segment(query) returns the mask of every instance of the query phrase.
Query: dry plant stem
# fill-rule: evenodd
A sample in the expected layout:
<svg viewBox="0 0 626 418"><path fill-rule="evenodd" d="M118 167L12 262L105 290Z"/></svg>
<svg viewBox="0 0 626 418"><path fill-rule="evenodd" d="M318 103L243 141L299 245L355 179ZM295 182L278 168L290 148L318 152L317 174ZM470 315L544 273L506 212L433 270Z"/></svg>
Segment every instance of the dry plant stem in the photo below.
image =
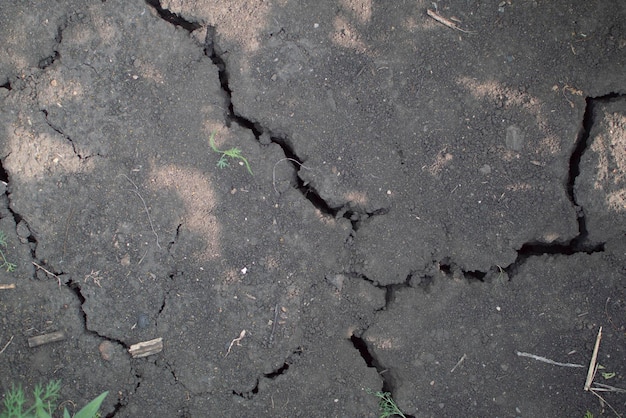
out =
<svg viewBox="0 0 626 418"><path fill-rule="evenodd" d="M607 405L618 418L622 418L622 415L619 414L606 400L593 389L589 390L597 397L599 398L602 405Z"/></svg>
<svg viewBox="0 0 626 418"><path fill-rule="evenodd" d="M585 391L589 391L595 375L597 368L597 357L601 339L602 333L602 327L600 327L598 333L595 344L591 360L589 366L585 383L584 388Z"/></svg>
<svg viewBox="0 0 626 418"><path fill-rule="evenodd" d="M592 387L593 381L597 371L597 357L602 335L602 327L600 327L597 336L588 370L584 388L585 391L589 391L600 400L602 405L607 405L618 418L622 417L598 392L602 391L605 392L626 392L626 390L599 383L595 383L596 386Z"/></svg>
<svg viewBox="0 0 626 418"><path fill-rule="evenodd" d="M592 390L605 392L611 392L626 393L626 389L624 389L604 384L598 382L594 382L594 387L590 389Z"/></svg>
<svg viewBox="0 0 626 418"><path fill-rule="evenodd" d="M278 316L279 313L278 308L278 304L276 304L275 307L274 320L273 320L271 333L269 337L269 344L272 344L277 324Z"/></svg>
<svg viewBox="0 0 626 418"><path fill-rule="evenodd" d="M59 288L61 285L61 281L59 277L55 274L49 271L43 267L38 264L34 262L32 262L33 265L42 270L49 275L57 279Z"/></svg>
<svg viewBox="0 0 626 418"><path fill-rule="evenodd" d="M235 343L239 346L240 345L240 341L245 337L246 333L246 331L244 330L242 330L238 338L236 338L231 341L226 354L225 357L229 354L232 348Z"/></svg>
<svg viewBox="0 0 626 418"><path fill-rule="evenodd" d="M0 354L2 354L10 344L12 341L14 337L15 336L11 336L11 338L9 340L2 349L1 351L0 349Z"/></svg>
<svg viewBox="0 0 626 418"><path fill-rule="evenodd" d="M427 14L432 18L438 22L450 28L467 34L472 34L476 32L474 32L468 31L461 28L455 23L452 21L443 17L436 12L430 9L427 9Z"/></svg>
<svg viewBox="0 0 626 418"><path fill-rule="evenodd" d="M284 161L289 161L293 162L297 164L301 167L305 169L310 170L310 168L305 166L301 163L294 159L290 158L283 158L275 163L273 169L273 187L275 191L279 196L280 194L276 188L275 183L276 178L275 177L275 172L276 166L280 163Z"/></svg>
<svg viewBox="0 0 626 418"><path fill-rule="evenodd" d="M16 287L17 286L13 283L11 284L0 284L0 290L15 289Z"/></svg>
<svg viewBox="0 0 626 418"><path fill-rule="evenodd" d="M140 199L142 202L149 221L150 226L152 231L156 238L156 244L159 249L162 249L159 242L159 238L157 233L154 227L149 211L145 201L141 195L138 191L138 187L137 186L129 177L124 174L120 174L123 176L134 186L136 190L130 190L130 191L135 193Z"/></svg>
<svg viewBox="0 0 626 418"><path fill-rule="evenodd" d="M62 259L65 259L66 248L68 237L69 237L70 221L72 217L74 212L74 208L73 205L70 205L70 209L68 217L66 221L66 226L65 235L62 248Z"/></svg>
<svg viewBox="0 0 626 418"><path fill-rule="evenodd" d="M531 358L535 360L539 361L553 365L564 367L583 368L584 366L582 365L570 363L563 363L554 361L547 358L528 353L522 352L517 351L516 353L518 356Z"/></svg>

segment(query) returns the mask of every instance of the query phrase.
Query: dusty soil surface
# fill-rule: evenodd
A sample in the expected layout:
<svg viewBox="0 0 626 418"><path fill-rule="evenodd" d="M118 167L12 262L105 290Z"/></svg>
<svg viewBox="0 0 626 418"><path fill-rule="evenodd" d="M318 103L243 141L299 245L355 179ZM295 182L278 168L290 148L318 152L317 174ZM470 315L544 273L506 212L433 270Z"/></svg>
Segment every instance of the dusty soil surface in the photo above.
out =
<svg viewBox="0 0 626 418"><path fill-rule="evenodd" d="M626 1L421 1L326 0L306 3L287 0L124 0L39 2L32 0L0 4L0 176L6 185L0 200L0 230L7 234L2 253L16 270L0 272L0 284L16 287L0 290L0 389L61 378L64 404L81 406L105 390L111 391L102 408L105 417L378 417L378 399L368 391L388 391L406 417L577 417L615 413L583 388L598 329L604 327L597 361L605 368L593 382L626 387ZM162 337L163 350L140 359L129 354L130 345ZM601 394L618 413L626 413L626 394L605 391ZM30 348L29 338L61 331L62 340ZM213 151L209 139L213 133L215 150L239 149L239 159Z"/></svg>

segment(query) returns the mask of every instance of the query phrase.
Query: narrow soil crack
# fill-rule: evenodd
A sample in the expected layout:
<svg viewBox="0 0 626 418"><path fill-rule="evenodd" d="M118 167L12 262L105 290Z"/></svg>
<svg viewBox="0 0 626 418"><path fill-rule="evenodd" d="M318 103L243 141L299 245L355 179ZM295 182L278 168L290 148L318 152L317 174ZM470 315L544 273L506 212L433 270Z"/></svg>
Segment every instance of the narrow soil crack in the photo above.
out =
<svg viewBox="0 0 626 418"><path fill-rule="evenodd" d="M378 210L371 213L352 209L348 203L335 207L328 204L313 187L308 184L297 174L303 165L303 161L295 152L290 139L283 135L276 134L259 123L241 115L235 110L232 100L232 90L230 86L228 70L225 62L222 57L224 53L216 42L216 27L207 24L203 49L204 53L218 69L218 75L224 99L225 123L228 128L233 122L241 127L250 130L259 143L274 143L280 146L286 158L294 168L295 188L318 210L323 214L333 218L342 217L350 220L354 231L358 229L362 221L368 217L388 213L387 209ZM176 14L162 8L160 0L146 0L147 4L154 8L162 19L174 25L179 26L191 33L201 27L199 23L187 20Z"/></svg>
<svg viewBox="0 0 626 418"><path fill-rule="evenodd" d="M57 28L57 33L54 39L56 44L51 54L41 59L38 63L38 69L44 70L54 64L60 57L60 53L58 52L58 48L61 43L63 39L63 32L67 27L70 21L67 17Z"/></svg>
<svg viewBox="0 0 626 418"><path fill-rule="evenodd" d="M38 242L26 220L18 213L11 208L11 195L10 178L8 173L4 168L2 161L0 161L0 180L6 184L7 188L7 212L12 216L16 226L16 233L19 239L24 243L28 243L31 257L31 262L33 266L33 280L38 280L40 274L46 279L54 278L58 281L58 285L67 287L77 298L80 303L80 307L84 331L87 333L110 342L119 344L127 349L128 346L119 340L106 337L88 329L87 324L87 315L82 307L85 302L85 298L81 292L80 284L70 279L66 281L64 277L66 273L57 271L43 260L38 259L36 255ZM106 416L113 417L122 406L121 401L114 406L114 412Z"/></svg>
<svg viewBox="0 0 626 418"><path fill-rule="evenodd" d="M153 7L159 16L164 20L174 25L182 28L188 31L188 32L192 32L202 27L202 25L197 22L189 21L174 13L166 9L162 8L160 0L146 0L146 2L149 6Z"/></svg>
<svg viewBox="0 0 626 418"><path fill-rule="evenodd" d="M393 372L384 366L373 352L366 340L360 337L365 330L360 333L353 333L349 340L353 346L359 353L368 367L375 368L383 382L382 387L380 391L386 393L390 393L393 399L393 393L397 386L396 379ZM412 416L405 413L404 415L408 418L413 418Z"/></svg>
<svg viewBox="0 0 626 418"><path fill-rule="evenodd" d="M297 347L285 360L283 364L278 368L271 372L262 374L261 376L256 379L255 383L253 388L247 391L242 391L232 390L232 394L247 400L252 399L259 391L259 384L261 379L265 379L272 380L284 374L289 370L290 366L296 362L298 357L302 355L304 351L302 347Z"/></svg>
<svg viewBox="0 0 626 418"><path fill-rule="evenodd" d="M358 228L358 222L370 216L386 213L385 210L368 213L351 210L347 204L335 207L330 205L323 199L315 188L306 183L297 173L304 167L304 162L296 153L290 139L284 135L280 135L273 132L259 123L251 120L237 113L232 102L232 91L230 87L227 67L225 61L220 57L223 53L215 41L215 27L208 25L204 47L204 52L218 69L219 78L225 101L225 108L228 109L226 117L226 125L230 126L233 122L242 127L250 130L259 143L275 143L282 149L286 159L292 166L296 174L294 187L321 213L332 218L341 217L351 220L354 229Z"/></svg>
<svg viewBox="0 0 626 418"><path fill-rule="evenodd" d="M43 113L46 122L49 127L59 134L65 139L69 142L72 147L74 153L82 162L86 162L88 160L93 157L102 157L104 156L98 153L87 155L82 155L77 148L76 144L72 138L68 135L60 128L54 124L49 120L49 112L43 108L39 110Z"/></svg>
<svg viewBox="0 0 626 418"><path fill-rule="evenodd" d="M32 260L36 260L36 250L38 242L27 221L18 213L13 210L11 203L11 191L9 173L4 169L4 165L2 161L0 161L0 179L4 184L6 188L6 193L8 201L7 208L8 213L11 215L16 226L16 234L22 243L28 243ZM35 270L33 278L37 279Z"/></svg>
<svg viewBox="0 0 626 418"><path fill-rule="evenodd" d="M589 97L585 98L586 106L581 125L574 148L570 157L568 176L565 186L568 197L577 214L578 230L577 236L567 242L546 243L538 242L529 242L522 245L514 262L502 270L512 279L522 265L531 257L545 255L562 255L567 256L579 253L591 254L604 251L605 243L592 243L588 241L588 233L584 208L578 202L575 193L575 182L580 173L580 161L590 145L590 134L596 121L595 112L597 104L606 103L622 96L616 93L610 93L605 95L596 97Z"/></svg>
<svg viewBox="0 0 626 418"><path fill-rule="evenodd" d="M89 329L87 324L88 318L87 313L84 311L83 306L86 301L86 299L82 293L80 284L81 283L71 279L70 278L65 285L76 295L81 304L81 314L83 319L84 331L89 334L108 341L114 343L116 343L127 349L131 348L127 344L120 340L103 335L93 330Z"/></svg>
<svg viewBox="0 0 626 418"><path fill-rule="evenodd" d="M83 158L80 154L76 148L76 146L73 140L67 135L58 127L53 124L49 119L49 112L45 109L43 108L39 110L43 113L43 114L47 124L49 127L62 136L71 144L74 154L80 158L81 159Z"/></svg>

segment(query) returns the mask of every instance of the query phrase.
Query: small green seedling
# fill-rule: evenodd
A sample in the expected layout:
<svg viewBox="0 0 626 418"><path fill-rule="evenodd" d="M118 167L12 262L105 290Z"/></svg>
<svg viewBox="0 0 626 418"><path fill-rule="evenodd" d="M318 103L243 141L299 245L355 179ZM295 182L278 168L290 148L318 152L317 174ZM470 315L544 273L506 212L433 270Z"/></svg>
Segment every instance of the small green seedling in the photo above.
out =
<svg viewBox="0 0 626 418"><path fill-rule="evenodd" d="M612 378L616 377L616 373L615 372L611 372L603 371L601 373L603 378L606 380L612 379ZM606 370L606 368L602 365L598 364L598 370Z"/></svg>
<svg viewBox="0 0 626 418"><path fill-rule="evenodd" d="M380 418L387 418L392 416L397 415L403 418L407 418L400 410L391 396L391 393L378 391L374 392L370 389L366 389L366 392L375 396L379 398L379 405Z"/></svg>
<svg viewBox="0 0 626 418"><path fill-rule="evenodd" d="M250 174L253 175L253 173L248 162L246 158L241 155L241 150L235 147L227 150L222 150L218 149L214 142L215 132L213 132L209 139L209 143L212 150L217 153L221 154L220 158L217 163L218 168L224 168L230 165L229 164L227 158L236 159L242 160Z"/></svg>
<svg viewBox="0 0 626 418"><path fill-rule="evenodd" d="M4 268L8 272L12 272L17 268L16 264L9 262L6 257L3 251L0 248L0 258L2 263L0 264L0 268ZM6 234L2 231L0 231L0 246L7 248Z"/></svg>
<svg viewBox="0 0 626 418"><path fill-rule="evenodd" d="M52 380L44 387L37 383L33 392L34 396L34 404L24 410L26 402L24 392L20 386L12 388L5 396L4 405L4 410L0 414L0 418L52 418L58 398L61 384L59 380ZM103 401L108 394L108 390L90 402L73 416L75 418L94 418L98 416L99 409ZM66 409L64 409L63 418L70 418L72 417Z"/></svg>

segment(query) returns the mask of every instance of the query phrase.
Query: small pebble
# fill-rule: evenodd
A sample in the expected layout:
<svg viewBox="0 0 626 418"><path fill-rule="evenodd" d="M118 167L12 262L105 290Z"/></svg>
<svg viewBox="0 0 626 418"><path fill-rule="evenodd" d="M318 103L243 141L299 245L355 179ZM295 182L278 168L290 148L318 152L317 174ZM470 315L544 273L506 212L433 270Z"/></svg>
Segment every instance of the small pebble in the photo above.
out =
<svg viewBox="0 0 626 418"><path fill-rule="evenodd" d="M524 135L521 129L514 125L510 125L512 126L507 127L506 132L505 143L507 148L514 151L521 151L523 147L524 143Z"/></svg>
<svg viewBox="0 0 626 418"><path fill-rule="evenodd" d="M137 318L137 327L140 329L144 329L148 328L151 324L151 321L148 315L144 313L140 313Z"/></svg>
<svg viewBox="0 0 626 418"><path fill-rule="evenodd" d="M110 361L112 357L114 352L114 348L113 344L109 341L104 341L99 345L99 349L102 359L106 361Z"/></svg>

